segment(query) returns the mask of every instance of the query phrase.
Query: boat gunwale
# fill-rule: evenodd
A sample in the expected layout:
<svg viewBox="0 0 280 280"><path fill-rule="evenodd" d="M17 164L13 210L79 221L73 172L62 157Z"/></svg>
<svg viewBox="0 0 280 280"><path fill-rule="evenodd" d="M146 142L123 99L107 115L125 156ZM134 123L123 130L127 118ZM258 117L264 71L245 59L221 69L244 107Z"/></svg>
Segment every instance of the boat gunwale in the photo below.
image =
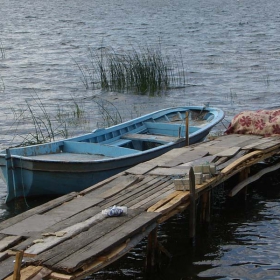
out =
<svg viewBox="0 0 280 280"><path fill-rule="evenodd" d="M121 129L129 124L144 122L144 119L148 119L152 116L156 119L155 115L164 114L158 117L161 117L169 113L175 112L186 111L205 111L214 115L214 118L212 119L203 126L189 135L189 138L192 138L204 132L209 132L211 128L221 121L224 117L224 113L221 109L217 108L208 107L202 106L188 106L186 107L173 107L165 109L160 110L125 122L108 128L100 129L100 132L105 133L103 132L109 133L117 128ZM127 158L143 156L146 154L155 152L159 150L167 148L173 145L179 144L180 142L185 141L185 138L178 138L178 140L174 142L173 141L150 149L138 152L140 150L135 150L136 152L126 155L104 159L90 160L81 161L77 160L69 161L65 162L66 163L76 164L99 163L105 163L105 162L122 160ZM18 149L40 146L57 144L58 146L62 146L64 142L69 142L74 140L78 142L84 142L78 140L82 138L87 139L93 136L94 133L98 132L98 128L97 130L90 133L66 139L53 142L23 147L15 148L11 148L10 151ZM11 154L11 158L31 162L40 162L57 163L64 162L63 160L35 159L36 155L34 156L29 156L15 155ZM0 153L0 160L7 156L4 149ZM94 144L98 144L102 145L102 143L91 143ZM110 146L108 142L108 144L103 144ZM130 134L130 131L126 132ZM117 146L115 146L121 148L123 147Z"/></svg>

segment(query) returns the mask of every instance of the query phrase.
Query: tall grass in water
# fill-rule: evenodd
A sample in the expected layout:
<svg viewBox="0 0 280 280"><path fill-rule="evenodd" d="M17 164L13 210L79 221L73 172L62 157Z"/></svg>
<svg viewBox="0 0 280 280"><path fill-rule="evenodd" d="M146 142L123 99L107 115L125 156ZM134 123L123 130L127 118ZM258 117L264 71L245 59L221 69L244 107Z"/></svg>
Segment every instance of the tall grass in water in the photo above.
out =
<svg viewBox="0 0 280 280"><path fill-rule="evenodd" d="M119 111L114 104L107 100L101 98L95 97L91 100L98 106L94 106L94 112L85 110L84 105L81 100L72 99L72 102L67 101L66 105L59 104L56 109L50 108L41 100L39 96L35 93L29 100L26 100L24 104L19 108L13 108L12 111L14 116L14 120L11 129L17 142L11 146L23 146L41 144L66 138L78 134L88 132L89 128L90 118L94 115L100 115L99 120L96 127L101 128L108 127L122 122L123 120ZM22 131L21 126L24 126L26 132L20 134L17 132Z"/></svg>
<svg viewBox="0 0 280 280"><path fill-rule="evenodd" d="M16 146L23 146L39 144L46 143L60 139L69 137L69 130L74 126L78 127L85 122L84 117L84 112L80 105L74 101L72 105L71 103L70 110L67 108L58 107L56 112L52 113L48 112L47 107L42 101L39 96L36 94L31 97L31 100L27 101L21 108L17 110L13 109L14 119L13 131L17 132L23 124L31 132L21 135L16 134L15 136L20 138L23 140Z"/></svg>
<svg viewBox="0 0 280 280"><path fill-rule="evenodd" d="M82 79L83 83L87 89L95 89L100 88L107 91L125 92L132 92L138 94L146 94L155 95L172 87L185 86L185 73L182 61L177 63L178 59L171 59L163 56L160 50L153 50L149 48L144 48L139 51L135 50L124 54L117 53L112 49L101 48L95 52L91 49L89 50L90 56L89 54L90 61L89 65L81 65L75 61L82 75Z"/></svg>

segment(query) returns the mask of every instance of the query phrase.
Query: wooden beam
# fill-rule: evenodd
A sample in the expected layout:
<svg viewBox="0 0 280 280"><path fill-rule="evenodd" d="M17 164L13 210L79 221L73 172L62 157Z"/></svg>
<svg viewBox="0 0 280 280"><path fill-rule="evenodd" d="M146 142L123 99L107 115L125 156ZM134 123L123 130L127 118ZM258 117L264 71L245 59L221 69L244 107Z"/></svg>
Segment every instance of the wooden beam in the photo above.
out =
<svg viewBox="0 0 280 280"><path fill-rule="evenodd" d="M190 223L189 236L193 245L194 245L194 240L196 232L196 204L195 195L196 197L195 190L195 177L193 168L191 166L189 173L190 194Z"/></svg>
<svg viewBox="0 0 280 280"><path fill-rule="evenodd" d="M155 269L157 261L158 240L157 239L157 227L149 233L148 238L147 250L146 265L146 270L148 274L151 273L153 273Z"/></svg>
<svg viewBox="0 0 280 280"><path fill-rule="evenodd" d="M240 191L246 186L251 183L257 180L267 173L275 171L280 168L280 163L277 164L273 166L268 167L264 169L263 169L254 175L241 182L232 189L228 195L231 197L232 197L238 193Z"/></svg>
<svg viewBox="0 0 280 280"><path fill-rule="evenodd" d="M21 277L20 272L23 256L23 251L18 251L16 254L15 265L14 267L13 280L20 280Z"/></svg>

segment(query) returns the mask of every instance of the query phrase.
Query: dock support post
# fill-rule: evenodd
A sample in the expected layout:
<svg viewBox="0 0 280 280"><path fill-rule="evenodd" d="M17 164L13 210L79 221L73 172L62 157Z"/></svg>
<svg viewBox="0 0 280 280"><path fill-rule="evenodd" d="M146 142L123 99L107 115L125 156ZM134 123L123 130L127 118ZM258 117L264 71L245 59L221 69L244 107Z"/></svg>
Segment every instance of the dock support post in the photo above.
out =
<svg viewBox="0 0 280 280"><path fill-rule="evenodd" d="M239 182L243 182L242 181L247 179L250 173L250 167L246 167L246 168L242 170L239 174ZM244 195L244 200L247 200L247 187L248 186L244 187L243 191Z"/></svg>
<svg viewBox="0 0 280 280"><path fill-rule="evenodd" d="M22 251L18 251L16 254L15 265L14 267L13 280L20 280L21 276L20 274L21 266L22 261L24 252Z"/></svg>
<svg viewBox="0 0 280 280"><path fill-rule="evenodd" d="M191 167L189 172L189 176L190 194L190 225L189 234L190 240L193 246L195 243L196 225L196 203L195 184L195 177L193 168Z"/></svg>
<svg viewBox="0 0 280 280"><path fill-rule="evenodd" d="M189 146L189 111L186 111L185 127L185 132L186 146Z"/></svg>
<svg viewBox="0 0 280 280"><path fill-rule="evenodd" d="M157 251L158 247L157 234L157 227L151 231L148 236L147 249L146 266L146 270L147 274L153 273L155 271L157 260Z"/></svg>
<svg viewBox="0 0 280 280"><path fill-rule="evenodd" d="M201 210L201 221L208 223L210 222L210 211L211 199L211 195L210 191L208 191L203 194L202 193L201 203L202 201Z"/></svg>

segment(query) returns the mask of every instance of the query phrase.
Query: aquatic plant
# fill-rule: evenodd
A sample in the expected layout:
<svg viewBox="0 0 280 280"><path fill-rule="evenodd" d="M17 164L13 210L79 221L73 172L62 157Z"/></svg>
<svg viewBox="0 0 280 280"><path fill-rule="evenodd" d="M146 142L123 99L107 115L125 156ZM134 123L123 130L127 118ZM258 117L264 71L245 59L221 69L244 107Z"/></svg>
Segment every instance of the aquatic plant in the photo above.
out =
<svg viewBox="0 0 280 280"><path fill-rule="evenodd" d="M86 89L100 89L108 91L125 92L123 91L139 94L145 94L154 95L167 90L172 87L185 86L185 72L181 56L179 60L174 58L172 59L163 55L160 49L154 50L150 48L142 48L139 50L134 49L126 53L117 53L112 49L102 47L95 51L93 49L89 49L89 65L81 65L75 60L74 60L81 74L81 79Z"/></svg>
<svg viewBox="0 0 280 280"><path fill-rule="evenodd" d="M11 108L14 118L14 119L11 129L14 135L14 139L19 139L15 145L18 146L23 146L40 144L70 137L89 130L90 117L91 112L85 113L84 105L82 101L75 100L72 96L72 101L57 105L57 108L54 112L53 108L49 109L43 102L36 92L18 108ZM101 120L97 122L96 126L100 128L111 126L122 122L123 120L119 111L113 103L99 97L93 97L92 100L97 106L93 107L95 111L94 116L99 115ZM22 126L25 125L25 133L22 133Z"/></svg>
<svg viewBox="0 0 280 280"><path fill-rule="evenodd" d="M113 125L116 125L122 122L123 122L123 120L121 115L119 111L113 103L107 100L100 98L93 98L93 102L95 102L98 106L98 110L101 116L102 120L102 122L97 123L97 127L100 128L109 127Z"/></svg>
<svg viewBox="0 0 280 280"><path fill-rule="evenodd" d="M49 113L47 106L43 102L36 92L35 94L31 95L31 99L25 100L25 104L16 109L14 107L12 110L14 117L14 121L11 129L15 132L15 137L21 139L21 142L16 146L24 146L45 143L60 139L69 137L69 130L74 126L79 127L84 120L84 111L78 103L74 101L68 108L60 106L57 107L57 112L53 113L53 110ZM28 133L19 135L18 132L23 123L29 131Z"/></svg>

